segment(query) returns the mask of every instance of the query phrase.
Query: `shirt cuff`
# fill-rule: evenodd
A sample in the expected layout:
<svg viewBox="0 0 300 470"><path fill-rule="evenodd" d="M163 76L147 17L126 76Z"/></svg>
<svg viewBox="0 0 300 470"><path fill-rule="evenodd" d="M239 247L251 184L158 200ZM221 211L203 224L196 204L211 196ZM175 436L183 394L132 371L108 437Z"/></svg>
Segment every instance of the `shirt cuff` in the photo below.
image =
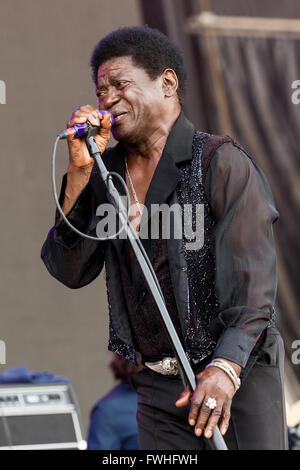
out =
<svg viewBox="0 0 300 470"><path fill-rule="evenodd" d="M223 358L231 361L239 365L243 368L245 367L248 361L250 355L254 347L256 342L256 338L251 336L243 331L242 329L234 327L229 327L223 331L217 343L216 347L214 351L213 358Z"/></svg>
<svg viewBox="0 0 300 470"><path fill-rule="evenodd" d="M66 217L71 224L81 232L86 232L92 217L92 206L90 185L88 183L78 197L71 209L66 215ZM58 209L56 209L55 218L55 241L70 249L77 244L83 237L73 231L73 229L66 223L64 219L60 219L61 215ZM66 184L67 184L67 173L63 177L59 200L60 205L62 206L64 200Z"/></svg>

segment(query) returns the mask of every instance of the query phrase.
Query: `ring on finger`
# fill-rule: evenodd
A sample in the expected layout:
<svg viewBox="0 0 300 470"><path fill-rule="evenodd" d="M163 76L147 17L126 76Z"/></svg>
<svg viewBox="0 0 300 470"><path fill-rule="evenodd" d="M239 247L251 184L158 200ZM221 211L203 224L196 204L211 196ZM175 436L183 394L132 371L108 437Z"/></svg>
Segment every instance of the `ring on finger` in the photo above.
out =
<svg viewBox="0 0 300 470"><path fill-rule="evenodd" d="M212 410L216 408L217 404L216 399L212 397L208 397L204 402L204 405L208 407L208 408Z"/></svg>

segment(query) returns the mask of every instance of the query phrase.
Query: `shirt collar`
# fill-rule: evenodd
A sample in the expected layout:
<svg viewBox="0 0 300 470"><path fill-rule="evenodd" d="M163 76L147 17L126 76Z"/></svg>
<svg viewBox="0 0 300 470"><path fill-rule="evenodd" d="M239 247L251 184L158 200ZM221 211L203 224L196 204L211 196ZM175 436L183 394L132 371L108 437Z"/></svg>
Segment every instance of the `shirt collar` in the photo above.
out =
<svg viewBox="0 0 300 470"><path fill-rule="evenodd" d="M187 160L189 160L192 158L192 145L195 129L192 123L187 119L182 111L181 111L170 132L165 145L164 151L170 155L171 155L176 164Z"/></svg>

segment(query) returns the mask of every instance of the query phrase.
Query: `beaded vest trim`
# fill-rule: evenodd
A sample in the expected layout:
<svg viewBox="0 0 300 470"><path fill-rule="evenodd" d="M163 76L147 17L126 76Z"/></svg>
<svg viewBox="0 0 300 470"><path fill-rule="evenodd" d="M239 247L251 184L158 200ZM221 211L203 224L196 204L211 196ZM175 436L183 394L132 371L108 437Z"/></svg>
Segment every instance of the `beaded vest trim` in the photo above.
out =
<svg viewBox="0 0 300 470"><path fill-rule="evenodd" d="M182 249L186 262L189 287L189 307L185 317L185 344L190 357L194 363L199 362L211 354L216 345L209 330L209 323L218 305L215 293L214 284L215 262L212 233L215 223L204 191L202 165L202 157L203 147L210 134L195 131L192 148L193 159L180 167L181 177L177 189L178 201L182 208L182 213L189 207L189 220L192 224L193 233L200 228L195 225L200 223L203 228L201 245L199 249L189 249L189 244L191 240L186 237L185 230L183 230L183 238ZM196 206L203 205L203 217L197 217Z"/></svg>

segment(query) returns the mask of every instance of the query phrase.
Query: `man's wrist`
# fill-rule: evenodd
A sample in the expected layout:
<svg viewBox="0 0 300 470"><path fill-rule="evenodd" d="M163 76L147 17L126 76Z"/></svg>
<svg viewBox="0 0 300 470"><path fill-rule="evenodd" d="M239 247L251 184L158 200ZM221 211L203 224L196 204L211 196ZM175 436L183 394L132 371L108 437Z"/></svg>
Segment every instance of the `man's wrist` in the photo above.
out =
<svg viewBox="0 0 300 470"><path fill-rule="evenodd" d="M93 169L94 163L89 164L85 166L77 166L71 163L70 162L67 169L67 173L70 174L89 176L91 172Z"/></svg>
<svg viewBox="0 0 300 470"><path fill-rule="evenodd" d="M214 359L216 360L221 359L222 361L226 361L234 370L238 378L241 372L242 368L240 365L233 362L225 358L221 357L215 357Z"/></svg>
<svg viewBox="0 0 300 470"><path fill-rule="evenodd" d="M233 362L220 357L221 358L214 358L206 367L206 368L215 367L222 370L228 377L232 382L234 386L235 392L240 388L241 382L240 377L239 379L239 374L241 370L241 367Z"/></svg>

